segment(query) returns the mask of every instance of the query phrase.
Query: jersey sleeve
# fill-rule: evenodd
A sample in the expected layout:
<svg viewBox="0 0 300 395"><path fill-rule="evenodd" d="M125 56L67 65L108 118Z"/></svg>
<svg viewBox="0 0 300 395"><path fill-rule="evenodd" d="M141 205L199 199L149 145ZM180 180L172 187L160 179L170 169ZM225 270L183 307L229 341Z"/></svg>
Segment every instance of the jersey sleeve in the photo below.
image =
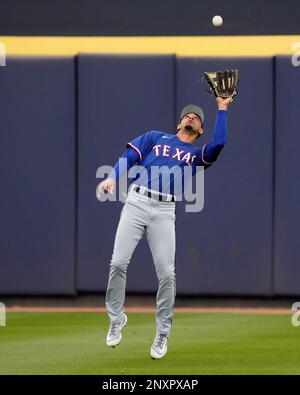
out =
<svg viewBox="0 0 300 395"><path fill-rule="evenodd" d="M198 157L196 165L199 166L204 166L205 169L211 166L217 159L220 153L224 147L226 142L227 136L227 111L223 110L218 110L217 116L215 124L214 132L212 140L208 144L204 144Z"/></svg>
<svg viewBox="0 0 300 395"><path fill-rule="evenodd" d="M211 165L209 165L205 164L202 159L202 147L198 147L196 151L196 158L194 162L193 161L192 175L194 176L198 170L198 166L203 166L204 168L205 169Z"/></svg>
<svg viewBox="0 0 300 395"><path fill-rule="evenodd" d="M133 149L138 153L140 162L148 153L149 153L155 144L155 141L159 134L161 134L160 132L154 131L148 131L139 136L131 141L127 143L127 148L131 147Z"/></svg>
<svg viewBox="0 0 300 395"><path fill-rule="evenodd" d="M202 160L206 165L210 165L214 163L217 159L220 153L225 145L227 138L227 111L223 110L218 110L213 137L212 141L204 145L202 149Z"/></svg>
<svg viewBox="0 0 300 395"><path fill-rule="evenodd" d="M139 157L136 151L135 152L132 148L128 148L122 155L121 158L123 158L127 159L126 162L126 166L120 166L120 165L119 161L118 161L109 175L108 178L113 178L117 180L121 178L133 165L139 161Z"/></svg>

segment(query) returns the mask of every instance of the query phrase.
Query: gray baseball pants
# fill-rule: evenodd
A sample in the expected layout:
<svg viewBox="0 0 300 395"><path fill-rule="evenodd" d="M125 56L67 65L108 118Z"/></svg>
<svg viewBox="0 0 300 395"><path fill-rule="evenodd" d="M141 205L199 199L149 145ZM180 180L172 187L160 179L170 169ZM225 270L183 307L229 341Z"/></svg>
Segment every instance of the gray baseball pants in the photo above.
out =
<svg viewBox="0 0 300 395"><path fill-rule="evenodd" d="M122 210L116 234L111 262L105 302L107 311L111 322L118 322L122 317L124 310L127 268L129 264L133 253L138 243L141 239L145 231L154 262L158 283L158 290L156 296L156 318L157 330L163 333L169 334L172 326L173 311L176 293L175 270L175 202L161 202L147 196L142 195L130 189Z"/></svg>

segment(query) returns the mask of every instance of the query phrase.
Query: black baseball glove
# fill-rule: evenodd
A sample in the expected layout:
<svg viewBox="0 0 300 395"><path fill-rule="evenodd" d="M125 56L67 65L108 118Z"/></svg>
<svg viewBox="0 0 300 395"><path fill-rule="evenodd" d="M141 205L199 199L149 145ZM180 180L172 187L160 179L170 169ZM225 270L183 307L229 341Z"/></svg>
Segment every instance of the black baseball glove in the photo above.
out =
<svg viewBox="0 0 300 395"><path fill-rule="evenodd" d="M238 79L238 70L224 70L226 71L209 72L205 72L203 78L205 78L209 85L209 93L213 94L216 98L220 97L223 99L230 97L233 99L238 93L237 89Z"/></svg>

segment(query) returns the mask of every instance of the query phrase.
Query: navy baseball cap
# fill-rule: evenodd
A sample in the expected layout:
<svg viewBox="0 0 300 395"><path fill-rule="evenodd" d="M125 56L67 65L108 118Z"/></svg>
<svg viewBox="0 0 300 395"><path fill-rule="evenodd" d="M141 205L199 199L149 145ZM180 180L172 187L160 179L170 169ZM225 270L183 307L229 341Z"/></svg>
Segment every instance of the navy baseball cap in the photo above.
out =
<svg viewBox="0 0 300 395"><path fill-rule="evenodd" d="M203 127L204 121L204 113L202 109L202 108L197 105L191 104L189 104L183 108L180 114L180 121L181 121L183 117L190 113L193 113L196 114L200 119Z"/></svg>

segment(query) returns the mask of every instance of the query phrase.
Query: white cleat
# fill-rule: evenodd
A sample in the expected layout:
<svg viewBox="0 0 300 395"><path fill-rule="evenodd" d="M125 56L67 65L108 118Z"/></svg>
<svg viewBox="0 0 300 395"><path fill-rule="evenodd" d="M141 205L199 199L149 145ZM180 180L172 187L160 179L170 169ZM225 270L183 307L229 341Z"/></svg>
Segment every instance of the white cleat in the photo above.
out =
<svg viewBox="0 0 300 395"><path fill-rule="evenodd" d="M168 335L163 333L157 333L154 341L151 347L150 356L151 354L152 359L160 359L164 357L167 352L167 349Z"/></svg>
<svg viewBox="0 0 300 395"><path fill-rule="evenodd" d="M127 317L125 313L122 318L121 321L115 322L110 324L109 330L107 335L106 342L107 346L112 347L113 347L117 346L120 342L122 338L122 336L121 332L122 328L126 326L128 318Z"/></svg>

